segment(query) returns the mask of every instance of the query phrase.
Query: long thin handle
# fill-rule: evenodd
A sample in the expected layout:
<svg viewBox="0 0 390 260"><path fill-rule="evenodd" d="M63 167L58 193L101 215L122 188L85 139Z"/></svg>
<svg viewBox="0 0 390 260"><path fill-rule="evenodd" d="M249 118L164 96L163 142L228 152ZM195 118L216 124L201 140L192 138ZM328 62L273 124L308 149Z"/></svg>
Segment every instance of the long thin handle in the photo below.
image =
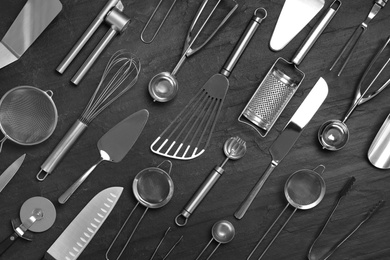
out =
<svg viewBox="0 0 390 260"><path fill-rule="evenodd" d="M81 135L85 130L87 128L87 124L84 123L79 120L77 120L68 131L49 156L41 166L41 170L36 177L39 181L43 181L57 166ZM41 177L43 171L45 174Z"/></svg>
<svg viewBox="0 0 390 260"><path fill-rule="evenodd" d="M223 173L225 171L220 167L218 166L214 168L214 169L209 175L205 181L204 181L190 200L184 208L182 212L175 218L175 223L179 226L185 226L187 222L188 219L205 197Z"/></svg>
<svg viewBox="0 0 390 260"><path fill-rule="evenodd" d="M258 181L244 200L234 214L234 216L238 219L242 219L246 212L249 208L251 204L256 197L259 192L266 181L277 165L276 163L272 162L268 167L264 174L262 176Z"/></svg>
<svg viewBox="0 0 390 260"><path fill-rule="evenodd" d="M59 197L58 201L60 204L64 204L77 189L87 178L93 171L104 159L102 158L101 157L97 163L96 163L87 171L74 183Z"/></svg>
<svg viewBox="0 0 390 260"><path fill-rule="evenodd" d="M10 236L3 240L0 244L0 256L14 243L19 236L18 236L16 232L15 232L10 235Z"/></svg>
<svg viewBox="0 0 390 260"><path fill-rule="evenodd" d="M333 2L328 10L322 18L316 25L312 30L293 58L292 61L294 64L299 65L303 60L314 44L319 37L330 22L340 7L342 2L337 0Z"/></svg>
<svg viewBox="0 0 390 260"><path fill-rule="evenodd" d="M118 4L119 0L109 0L107 3L100 12L87 29L78 41L57 68L56 70L60 73L62 74L70 64L84 46L90 38L98 28L103 21L109 10Z"/></svg>
<svg viewBox="0 0 390 260"><path fill-rule="evenodd" d="M263 8L259 8L255 10L254 14L251 19L244 32L241 36L235 47L233 51L229 57L220 73L228 77L229 77L236 64L245 50L250 41L261 23L267 16L267 11Z"/></svg>

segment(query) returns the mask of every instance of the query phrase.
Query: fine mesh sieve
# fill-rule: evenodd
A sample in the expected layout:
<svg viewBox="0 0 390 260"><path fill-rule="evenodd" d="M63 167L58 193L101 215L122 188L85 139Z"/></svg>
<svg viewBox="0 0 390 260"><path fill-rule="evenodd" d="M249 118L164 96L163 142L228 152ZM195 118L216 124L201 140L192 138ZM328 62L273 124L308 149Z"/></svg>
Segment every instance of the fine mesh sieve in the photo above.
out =
<svg viewBox="0 0 390 260"><path fill-rule="evenodd" d="M58 117L56 107L52 99L53 91L43 91L37 88L29 86L20 86L12 89L3 96L0 101L0 128L4 135L4 137L0 142L0 153L4 142L8 139L20 145L34 145L45 141L53 132L56 126Z"/></svg>

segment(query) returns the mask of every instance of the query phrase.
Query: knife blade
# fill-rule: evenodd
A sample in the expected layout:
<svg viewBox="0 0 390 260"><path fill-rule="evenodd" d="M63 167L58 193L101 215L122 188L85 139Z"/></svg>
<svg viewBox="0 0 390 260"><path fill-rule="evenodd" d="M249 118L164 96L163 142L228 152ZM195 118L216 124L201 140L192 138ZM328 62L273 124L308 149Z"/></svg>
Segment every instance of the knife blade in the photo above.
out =
<svg viewBox="0 0 390 260"><path fill-rule="evenodd" d="M77 259L92 239L109 215L116 204L122 193L124 187L112 187L104 190L97 194L82 210L68 226L47 251L44 256L43 260L73 260Z"/></svg>
<svg viewBox="0 0 390 260"><path fill-rule="evenodd" d="M18 60L46 28L58 14L62 8L62 4L57 0L28 0L11 26L3 38L0 43L0 69Z"/></svg>
<svg viewBox="0 0 390 260"><path fill-rule="evenodd" d="M120 122L112 128L100 138L97 145L100 152L101 158L87 171L63 193L58 199L59 203L64 204L77 189L101 162L105 161L114 162L120 162L133 146L141 133L148 119L149 113L147 109L143 109L134 113Z"/></svg>
<svg viewBox="0 0 390 260"><path fill-rule="evenodd" d="M302 103L292 117L276 140L273 143L269 149L272 159L272 161L264 173L241 204L234 214L237 219L241 219L244 215L270 175L291 149L301 134L304 128L318 110L326 98L328 93L328 87L326 81L322 78L320 78Z"/></svg>
<svg viewBox="0 0 390 260"><path fill-rule="evenodd" d="M9 182L13 177L19 169L23 162L25 158L26 154L24 154L21 156L10 165L0 176L0 193Z"/></svg>

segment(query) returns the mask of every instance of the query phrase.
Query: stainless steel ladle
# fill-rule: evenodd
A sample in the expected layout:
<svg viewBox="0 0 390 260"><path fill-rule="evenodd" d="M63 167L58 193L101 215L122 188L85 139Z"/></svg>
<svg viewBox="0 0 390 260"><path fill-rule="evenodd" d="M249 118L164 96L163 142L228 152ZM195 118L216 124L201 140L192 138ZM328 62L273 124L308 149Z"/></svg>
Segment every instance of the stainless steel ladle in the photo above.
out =
<svg viewBox="0 0 390 260"><path fill-rule="evenodd" d="M178 89L178 82L175 76L187 57L189 57L197 52L207 44L230 17L237 8L238 4L233 0L235 5L225 17L215 30L211 34L205 41L196 48L191 48L207 23L222 0L218 0L217 2L196 34L193 37L193 30L201 14L205 8L209 0L203 0L197 12L187 33L183 52L181 57L179 61L171 73L169 72L162 72L156 75L150 80L148 88L150 94L154 101L165 102L169 101L175 97L177 93Z"/></svg>
<svg viewBox="0 0 390 260"><path fill-rule="evenodd" d="M380 69L368 86L362 93L362 88L363 82L371 69L381 54L388 45L390 41L390 37L389 36L384 45L374 57L367 68L362 77L358 85L355 93L354 100L352 104L347 113L342 121L338 120L330 120L325 122L319 129L318 134L318 138L323 148L328 150L335 151L342 149L345 146L349 139L349 131L345 123L356 107L370 100L376 96L386 88L390 83L390 78L381 86L377 90L366 96L367 92L372 86L390 61L390 58L388 58L384 65Z"/></svg>
<svg viewBox="0 0 390 260"><path fill-rule="evenodd" d="M226 158L220 166L216 166L207 178L198 189L191 199L187 204L179 215L175 219L176 225L181 226L185 226L189 217L192 215L195 210L205 197L214 185L224 172L223 168L229 159L233 160L237 160L241 158L245 155L246 151L246 142L237 136L236 137L232 137L227 140L224 145L224 151Z"/></svg>
<svg viewBox="0 0 390 260"><path fill-rule="evenodd" d="M234 237L235 235L235 229L232 223L226 220L220 220L213 225L211 233L212 233L212 238L197 257L196 260L198 260L208 247L211 243L214 240L218 242L218 244L207 258L206 260L210 259L211 257L222 243L223 244L230 242Z"/></svg>
<svg viewBox="0 0 390 260"><path fill-rule="evenodd" d="M314 170L310 170L306 169L300 170L292 174L288 179L285 184L284 190L285 196L288 202L285 207L258 242L247 258L249 260L255 252L256 250L276 223L290 205L295 208L288 218L281 227L258 259L261 259L265 254L269 248L297 210L297 209L306 210L313 208L321 202L325 194L326 187L325 182L321 176L325 169L324 165L318 165Z"/></svg>

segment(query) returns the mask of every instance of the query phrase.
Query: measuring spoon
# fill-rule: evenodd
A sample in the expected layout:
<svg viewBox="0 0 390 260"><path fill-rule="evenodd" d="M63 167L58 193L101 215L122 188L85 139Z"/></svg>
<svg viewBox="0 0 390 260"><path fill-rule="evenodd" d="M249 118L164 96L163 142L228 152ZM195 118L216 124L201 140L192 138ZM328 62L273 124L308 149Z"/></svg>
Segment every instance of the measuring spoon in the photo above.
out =
<svg viewBox="0 0 390 260"><path fill-rule="evenodd" d="M237 136L236 137L232 137L227 140L224 145L224 151L226 158L220 166L216 166L205 181L201 185L182 211L175 219L176 225L181 226L185 226L188 219L205 197L217 181L222 175L224 171L223 167L229 159L236 160L240 159L245 155L246 151L246 142Z"/></svg>
<svg viewBox="0 0 390 260"><path fill-rule="evenodd" d="M206 260L210 259L211 257L222 243L223 244L230 242L234 237L235 235L235 229L232 223L226 220L220 220L213 225L211 233L212 233L212 238L204 248L201 253L197 256L196 260L198 260L208 247L211 243L214 240L218 242L218 244L216 247L207 258Z"/></svg>
<svg viewBox="0 0 390 260"><path fill-rule="evenodd" d="M380 69L368 86L362 93L362 86L363 82L376 61L384 50L388 45L390 41L390 37L389 36L386 42L373 59L370 63L363 75L357 87L355 94L353 103L349 109L346 115L342 121L338 120L330 120L321 125L318 132L318 138L323 148L328 150L335 151L342 149L345 146L349 139L349 131L347 125L345 123L356 107L372 99L387 87L390 83L390 79L388 80L374 92L365 97L368 91L388 64L390 62L390 58L388 58L384 65Z"/></svg>

